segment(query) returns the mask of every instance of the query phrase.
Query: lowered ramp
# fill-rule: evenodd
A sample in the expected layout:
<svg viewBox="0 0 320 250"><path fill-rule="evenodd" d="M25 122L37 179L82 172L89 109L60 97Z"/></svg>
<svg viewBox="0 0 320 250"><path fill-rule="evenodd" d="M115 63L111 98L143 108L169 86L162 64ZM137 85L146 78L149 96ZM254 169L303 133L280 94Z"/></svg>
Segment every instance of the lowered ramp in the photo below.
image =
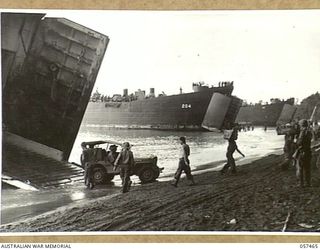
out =
<svg viewBox="0 0 320 250"><path fill-rule="evenodd" d="M236 97L231 96L226 96L222 94L218 93L214 93L208 106L206 114L202 123L202 127L211 131L220 130L224 128L228 128L231 124L235 122L238 113L242 103L242 100Z"/></svg>

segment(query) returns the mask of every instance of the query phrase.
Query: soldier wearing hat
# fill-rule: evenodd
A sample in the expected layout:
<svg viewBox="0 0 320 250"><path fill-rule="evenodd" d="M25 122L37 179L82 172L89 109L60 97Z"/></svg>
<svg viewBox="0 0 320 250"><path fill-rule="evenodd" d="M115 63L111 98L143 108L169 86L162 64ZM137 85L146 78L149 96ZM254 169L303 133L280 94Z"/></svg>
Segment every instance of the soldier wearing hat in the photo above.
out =
<svg viewBox="0 0 320 250"><path fill-rule="evenodd" d="M82 166L85 171L84 170L84 175L85 183L89 182L90 188L93 188L93 175L91 166L92 165L88 164L94 160L94 150L92 145L88 145L84 142L81 143L82 152L80 160Z"/></svg>
<svg viewBox="0 0 320 250"><path fill-rule="evenodd" d="M132 182L130 179L130 171L134 165L134 159L132 151L130 149L131 147L128 141L122 144L122 149L114 163L114 170L115 172L118 166L120 167L120 176L122 180L122 192L125 193L129 191Z"/></svg>

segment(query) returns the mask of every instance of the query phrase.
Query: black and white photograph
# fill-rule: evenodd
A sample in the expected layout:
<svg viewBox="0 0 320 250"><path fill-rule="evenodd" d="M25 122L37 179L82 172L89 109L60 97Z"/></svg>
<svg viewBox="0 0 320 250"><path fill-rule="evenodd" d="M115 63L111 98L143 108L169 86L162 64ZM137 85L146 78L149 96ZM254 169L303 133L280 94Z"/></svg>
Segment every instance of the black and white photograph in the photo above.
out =
<svg viewBox="0 0 320 250"><path fill-rule="evenodd" d="M144 10L75 10L23 9L11 10L1 9L2 148L1 181L1 233L121 232L226 233L315 233L320 231L320 28L320 10L176 10L166 11Z"/></svg>

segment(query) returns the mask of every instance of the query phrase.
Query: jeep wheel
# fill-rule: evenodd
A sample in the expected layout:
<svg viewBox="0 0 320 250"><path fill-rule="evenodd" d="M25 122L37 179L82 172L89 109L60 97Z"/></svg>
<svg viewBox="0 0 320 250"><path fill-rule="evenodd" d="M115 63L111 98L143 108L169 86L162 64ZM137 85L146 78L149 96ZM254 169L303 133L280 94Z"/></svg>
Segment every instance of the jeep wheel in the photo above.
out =
<svg viewBox="0 0 320 250"><path fill-rule="evenodd" d="M153 169L155 173L155 178L153 179L157 179L160 175L160 171L158 167L154 167L154 169Z"/></svg>
<svg viewBox="0 0 320 250"><path fill-rule="evenodd" d="M150 167L151 168L146 168L142 169L142 170L139 175L139 179L140 179L142 183L146 183L154 181L156 178L156 174L152 168Z"/></svg>
<svg viewBox="0 0 320 250"><path fill-rule="evenodd" d="M106 178L105 179L106 172L103 168L99 167L98 168L94 168L93 171L93 182L96 184L100 184L104 183Z"/></svg>

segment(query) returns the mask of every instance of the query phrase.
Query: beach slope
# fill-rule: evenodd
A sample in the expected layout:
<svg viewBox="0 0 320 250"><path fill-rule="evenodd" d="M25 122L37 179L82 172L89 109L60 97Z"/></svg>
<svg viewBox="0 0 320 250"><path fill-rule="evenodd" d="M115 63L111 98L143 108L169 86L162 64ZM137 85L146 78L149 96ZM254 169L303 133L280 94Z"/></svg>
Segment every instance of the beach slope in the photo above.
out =
<svg viewBox="0 0 320 250"><path fill-rule="evenodd" d="M159 182L133 187L129 193L119 194L112 197L104 197L88 202L79 203L50 212L22 222L7 224L0 227L1 232L67 232L112 231L231 231L268 231L279 232L284 231L311 232L320 231L320 201L319 197L320 189L319 171L315 166L315 162L313 160L312 187L302 188L298 185L295 175L295 169L282 170L280 166L283 156L279 155L270 155L246 165L239 167L238 174L228 174L222 175L218 172L214 171L201 174L195 176L197 185L189 187L187 179L182 179L177 189L168 182Z"/></svg>

